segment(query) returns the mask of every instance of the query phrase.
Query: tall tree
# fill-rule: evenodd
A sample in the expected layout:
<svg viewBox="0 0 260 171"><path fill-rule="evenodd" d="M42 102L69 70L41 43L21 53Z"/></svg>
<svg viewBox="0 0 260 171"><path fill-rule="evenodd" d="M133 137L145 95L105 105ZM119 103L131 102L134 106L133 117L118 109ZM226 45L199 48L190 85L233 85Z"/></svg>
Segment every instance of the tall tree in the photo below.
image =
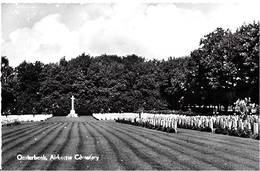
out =
<svg viewBox="0 0 260 171"><path fill-rule="evenodd" d="M6 57L2 56L1 61L1 81L2 93L1 91L2 99L2 113L5 114L14 114L16 110L15 106L16 102L16 99L14 87L17 81L16 80L16 76L13 68L9 66L9 61Z"/></svg>
<svg viewBox="0 0 260 171"><path fill-rule="evenodd" d="M40 88L40 74L42 71L43 65L42 63L38 61L33 64L34 63L28 63L25 61L19 65L16 69L17 75L17 84L16 88L17 102L17 109L20 114L29 113L40 113L41 111L41 103L39 103L40 99L41 99Z"/></svg>

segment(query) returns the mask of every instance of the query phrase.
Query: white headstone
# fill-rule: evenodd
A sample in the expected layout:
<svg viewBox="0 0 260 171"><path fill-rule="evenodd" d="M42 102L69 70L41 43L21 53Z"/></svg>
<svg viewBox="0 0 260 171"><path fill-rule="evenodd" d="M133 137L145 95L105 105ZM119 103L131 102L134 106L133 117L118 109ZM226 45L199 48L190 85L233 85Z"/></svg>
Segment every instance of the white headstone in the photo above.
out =
<svg viewBox="0 0 260 171"><path fill-rule="evenodd" d="M233 126L236 131L237 129L237 125L238 121L236 120L234 121L233 122Z"/></svg>
<svg viewBox="0 0 260 171"><path fill-rule="evenodd" d="M228 127L230 130L232 126L232 122L230 121L228 121Z"/></svg>
<svg viewBox="0 0 260 171"><path fill-rule="evenodd" d="M253 132L254 130L253 134L258 134L258 123L254 123L254 125L253 129L254 127Z"/></svg>
<svg viewBox="0 0 260 171"><path fill-rule="evenodd" d="M211 118L209 121L209 128L210 126L212 133L213 131L213 122Z"/></svg>

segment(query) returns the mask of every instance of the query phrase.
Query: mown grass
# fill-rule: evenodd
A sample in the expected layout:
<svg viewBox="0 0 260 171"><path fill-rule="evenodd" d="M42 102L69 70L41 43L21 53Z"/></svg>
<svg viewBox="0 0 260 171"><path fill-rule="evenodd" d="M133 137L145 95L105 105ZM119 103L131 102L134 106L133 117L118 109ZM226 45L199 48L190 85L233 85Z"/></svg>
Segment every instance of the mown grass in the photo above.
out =
<svg viewBox="0 0 260 171"><path fill-rule="evenodd" d="M89 170L191 170L249 170L259 170L259 142L252 139L247 139L191 130L182 129L178 129L178 133L172 134L121 123L117 123L113 121L98 121L91 117L68 118L64 117L56 117L40 123L29 123L2 128L2 169L6 170L10 170L14 169L19 170ZM66 161L60 160L45 161L25 160L21 161L17 160L17 154L28 155L35 155L39 156L43 155L50 156L51 154L68 155L74 156L76 154L99 156L99 161L77 160Z"/></svg>

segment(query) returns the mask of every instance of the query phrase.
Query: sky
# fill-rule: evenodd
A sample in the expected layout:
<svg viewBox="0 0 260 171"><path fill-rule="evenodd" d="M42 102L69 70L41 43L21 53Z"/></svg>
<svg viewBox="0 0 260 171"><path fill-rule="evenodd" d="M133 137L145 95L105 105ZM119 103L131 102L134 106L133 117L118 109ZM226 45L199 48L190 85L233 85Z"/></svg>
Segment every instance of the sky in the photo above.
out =
<svg viewBox="0 0 260 171"><path fill-rule="evenodd" d="M189 53L199 47L200 40L205 35L213 31L218 27L234 31L245 23L247 24L260 19L260 14L258 9L260 3L256 1L248 2L250 1L234 1L230 3L221 2L195 3L186 3L181 2L175 3L113 3L1 3L1 55L7 57L11 66L15 67L25 60L28 62L40 61L44 63L57 62L63 57L69 60L78 56L83 53L93 56L97 56L103 54L115 54L121 56L135 54L143 57L148 60L153 59L166 60L170 57L181 57L189 55Z"/></svg>

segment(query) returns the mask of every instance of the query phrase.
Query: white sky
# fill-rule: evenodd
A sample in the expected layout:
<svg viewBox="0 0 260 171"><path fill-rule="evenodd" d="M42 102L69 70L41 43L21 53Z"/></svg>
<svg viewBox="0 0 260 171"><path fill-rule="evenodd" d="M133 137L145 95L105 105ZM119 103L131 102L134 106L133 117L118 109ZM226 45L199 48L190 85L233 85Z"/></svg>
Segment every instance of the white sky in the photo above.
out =
<svg viewBox="0 0 260 171"><path fill-rule="evenodd" d="M54 62L58 62L61 57L65 56L67 60L74 58L84 52L93 56L103 54L115 54L120 55L135 54L150 59L167 59L171 56L178 57L189 55L192 50L198 48L200 39L205 35L213 31L218 27L229 28L234 31L244 23L251 23L260 19L259 7L260 3L256 1L252 1L225 3L223 1L219 3L145 3L80 3L67 4L61 3L54 3L50 4L44 3L1 3L1 40L2 56L7 56L11 66L16 66L25 60L30 62L41 61L45 63Z"/></svg>

